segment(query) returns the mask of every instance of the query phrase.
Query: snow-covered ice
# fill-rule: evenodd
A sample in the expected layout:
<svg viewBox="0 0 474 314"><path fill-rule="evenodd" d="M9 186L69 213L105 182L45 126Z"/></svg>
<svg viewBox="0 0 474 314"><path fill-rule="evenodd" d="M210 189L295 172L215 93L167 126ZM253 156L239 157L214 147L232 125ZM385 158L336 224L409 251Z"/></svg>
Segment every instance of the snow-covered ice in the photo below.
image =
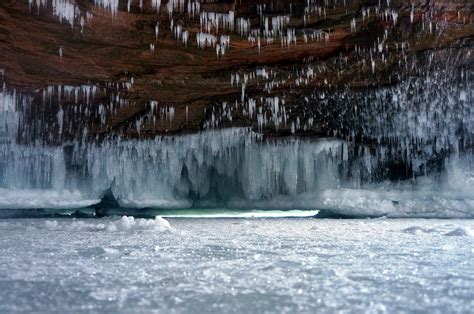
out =
<svg viewBox="0 0 474 314"><path fill-rule="evenodd" d="M351 220L307 219L141 219L124 216L95 219L0 219L0 312L142 312L263 312L388 312L469 313L474 307L474 220L378 219Z"/></svg>

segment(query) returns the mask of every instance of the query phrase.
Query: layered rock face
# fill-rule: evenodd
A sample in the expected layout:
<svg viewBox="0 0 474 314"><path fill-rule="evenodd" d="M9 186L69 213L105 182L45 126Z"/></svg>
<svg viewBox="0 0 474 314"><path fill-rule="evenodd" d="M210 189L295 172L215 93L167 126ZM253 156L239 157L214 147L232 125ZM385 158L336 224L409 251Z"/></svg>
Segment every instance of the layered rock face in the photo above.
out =
<svg viewBox="0 0 474 314"><path fill-rule="evenodd" d="M5 0L0 2L0 76L4 84L0 94L0 207L80 207L97 203L105 191L111 191L121 205L136 207L270 207L329 208L342 213L380 215L389 212L394 216L471 217L474 212L473 148L474 140L473 44L474 26L473 1L376 1L338 0L318 1L90 0Z"/></svg>
<svg viewBox="0 0 474 314"><path fill-rule="evenodd" d="M451 74L463 67L472 70L473 5L471 1L311 1L270 1L104 0L27 0L23 1L5 0L0 5L0 65L7 88L34 97L33 102L53 124L60 106L75 130L87 126L89 135L118 133L139 138L169 132L197 131L207 128L234 126L248 126L267 134L309 133L319 135L348 134L349 120L341 129L341 110L329 109L313 91L317 90L327 97L342 92L371 90L405 81L410 77L424 77L431 71L447 71ZM70 112L79 103L89 108L89 114L74 115ZM74 131L63 128L62 137L75 137ZM343 107L345 101L337 101L330 106ZM49 133L43 130L36 137ZM56 138L56 134L45 136Z"/></svg>

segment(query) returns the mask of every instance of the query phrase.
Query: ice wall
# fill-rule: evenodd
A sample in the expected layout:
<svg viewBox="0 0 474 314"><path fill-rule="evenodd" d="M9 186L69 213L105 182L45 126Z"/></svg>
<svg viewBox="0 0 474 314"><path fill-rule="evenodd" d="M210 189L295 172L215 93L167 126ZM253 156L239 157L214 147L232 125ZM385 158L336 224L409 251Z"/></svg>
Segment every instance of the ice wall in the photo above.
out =
<svg viewBox="0 0 474 314"><path fill-rule="evenodd" d="M421 82L430 88L427 92L420 90L418 81L408 81L398 86L362 94L351 92L323 96L317 93L320 100L345 98L345 105L361 108L339 115L350 130L361 129L369 140L366 144L358 142L352 137L310 139L291 137L269 139L247 128L220 129L179 136L161 136L151 139L123 139L119 137L96 139L87 137L87 125L75 126L71 124L76 113L83 112L100 124L112 106L87 107L97 90L89 86L75 88L63 87L56 97L73 103L69 105L59 102L55 115L32 122L31 117L36 105L33 99L4 88L0 95L0 208L78 208L98 203L104 192L110 188L121 205L127 207L187 208L194 207L291 208L326 209L336 213L359 216L426 217L474 217L474 162L472 150L472 91L463 84L453 87L443 87L429 78ZM425 164L424 171L407 171L413 177L399 181L390 181L382 174L394 161L414 170ZM62 138L66 130L75 130L74 136ZM44 99L54 108L49 101L53 93L45 92ZM55 136L60 139L59 145L48 139ZM427 167L431 163L436 163L437 167ZM412 83L417 93L411 92Z"/></svg>
<svg viewBox="0 0 474 314"><path fill-rule="evenodd" d="M78 143L56 147L51 147L11 144L5 146L0 155L1 193L9 194L9 190L44 190L78 192L87 199L99 199L104 191L110 187L122 206L141 207L159 207L168 208L197 206L201 204L211 206L232 202L239 206L251 206L253 201L269 200L282 195L294 197L303 192L320 190L320 186L337 188L339 167L344 163L343 157L346 146L339 140L306 141L291 139L276 141L264 141L256 134L247 129L228 129L217 131L209 131L194 135L163 137L151 140L112 141L100 144L90 144L81 147Z"/></svg>

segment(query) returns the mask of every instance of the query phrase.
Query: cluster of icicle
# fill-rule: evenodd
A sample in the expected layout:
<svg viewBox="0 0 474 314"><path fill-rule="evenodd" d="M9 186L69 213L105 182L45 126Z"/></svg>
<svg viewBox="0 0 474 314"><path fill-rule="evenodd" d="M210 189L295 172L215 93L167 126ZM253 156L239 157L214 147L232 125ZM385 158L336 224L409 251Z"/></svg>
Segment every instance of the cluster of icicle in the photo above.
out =
<svg viewBox="0 0 474 314"><path fill-rule="evenodd" d="M198 200L210 200L227 195L249 200L256 200L275 196L280 193L294 195L313 188L334 176L335 164L347 162L347 149L342 142L335 140L324 140L314 143L309 141L289 140L279 142L263 141L259 135L247 129L232 129L204 132L196 135L162 137L146 140L111 139L98 142L78 138L56 145L36 143L22 144L16 141L25 123L22 110L32 105L32 99L4 90L0 95L0 207L3 191L17 192L42 189L48 191L54 191L60 195L62 191L73 191L87 199L97 199L106 190L110 188L123 205L144 207L149 206L169 207L192 206L193 196ZM159 111L157 104L153 102L152 111ZM67 120L65 111L60 120ZM171 110L166 114L173 114Z"/></svg>
<svg viewBox="0 0 474 314"><path fill-rule="evenodd" d="M327 11L334 9L338 6L348 7L347 1L326 1L322 3L312 0L306 1L302 16L304 24L304 30L297 30L290 26L293 18L301 19L293 11L293 4L289 3L283 14L277 15L273 11L273 5L267 4L256 4L257 15L261 18L258 24L248 18L238 17L236 11L230 10L226 13L203 11L199 0L169 0L166 4L166 10L170 19L171 31L175 38L183 43L187 49L189 38L193 36L191 29L185 29L194 19L199 17L200 28L196 33L196 45L200 48L211 48L215 49L217 57L222 57L229 51L231 34L238 35L245 38L261 53L264 46L272 46L279 43L282 48L289 49L299 43L306 44L311 44L315 41L329 43L331 35L331 29L310 29L305 25L327 19ZM384 43L388 35L398 23L400 13L398 8L394 6L389 2L384 3L380 1L378 5L364 6L355 12L346 12L351 16L350 23L350 30L354 33L360 29L369 25L374 18L382 21L386 29L384 38L377 38L373 51L368 51L368 61L363 64L369 64L374 74L379 63L386 64L389 47ZM84 12L72 0L28 0L30 7L36 6L38 10L42 7L47 8L51 7L54 15L58 17L61 21L66 20L72 27L78 20L83 33L86 22L93 16L88 12ZM410 14L410 23L421 23L423 31L430 34L442 32L450 22L436 19L437 15L442 14L434 7L421 14L421 21L414 21L417 13L413 4ZM132 3L136 3L141 11L150 6L159 16L162 5L162 0L127 0L127 9L130 13ZM94 4L101 9L111 12L112 16L116 16L119 11L119 0L94 0ZM150 42L150 49L154 52L157 47L158 31L154 42ZM465 18L462 22L458 11L458 23L466 23ZM182 15L187 13L188 21L184 20ZM178 23L174 23L175 15L178 15ZM355 47L356 51L361 47Z"/></svg>
<svg viewBox="0 0 474 314"><path fill-rule="evenodd" d="M79 22L81 29L81 33L83 32L85 27L86 21L92 18L92 14L88 12L82 12L78 6L74 2L70 0L28 0L30 11L32 10L33 6L35 6L38 12L42 9L51 9L54 16L58 17L61 23L65 21L69 24L74 28L75 23Z"/></svg>
<svg viewBox="0 0 474 314"><path fill-rule="evenodd" d="M248 129L239 128L209 131L190 135L158 137L146 140L112 138L102 141L74 139L58 145L47 145L40 142L20 143L17 139L28 121L24 119L24 108L32 107L32 99L4 89L0 94L0 208L75 208L97 203L104 192L110 189L121 205L127 207L145 207L174 208L227 206L231 207L292 208L327 208L335 212L356 215L420 216L439 217L472 217L473 203L472 153L453 155L445 161L445 172L441 177L428 175L418 181L401 184L377 183L366 179L381 165L395 157L381 149L375 155L362 146L354 146L351 142L328 138L317 140L294 138L267 140ZM284 105L275 98L266 100L277 120ZM460 95L460 101L472 101L472 92ZM437 127L421 116L425 124L421 129ZM256 112L255 104L250 104L249 111ZM156 102L152 108L159 111ZM427 132L423 136L433 136Z"/></svg>

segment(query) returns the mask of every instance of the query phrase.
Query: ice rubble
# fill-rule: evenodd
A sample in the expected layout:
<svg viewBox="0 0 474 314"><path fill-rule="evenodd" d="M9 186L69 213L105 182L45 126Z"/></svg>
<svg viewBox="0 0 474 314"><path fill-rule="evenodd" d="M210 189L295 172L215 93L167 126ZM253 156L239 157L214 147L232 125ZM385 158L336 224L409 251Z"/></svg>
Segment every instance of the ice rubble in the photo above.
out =
<svg viewBox="0 0 474 314"><path fill-rule="evenodd" d="M95 231L118 232L130 232L142 230L156 231L161 232L171 230L171 225L167 220L157 215L154 219L147 219L135 218L131 216L123 216L118 219L116 218L112 218L96 223L88 222L81 220L66 221L50 220L46 220L44 223L44 229L53 230L78 231ZM106 253L115 253L110 248L108 252L106 248Z"/></svg>
<svg viewBox="0 0 474 314"><path fill-rule="evenodd" d="M401 230L402 232L419 236L422 235L434 234L435 235L441 235L449 237L474 237L474 230L466 226L454 226L450 224L443 226L438 226L438 228L430 228L418 226L412 226Z"/></svg>
<svg viewBox="0 0 474 314"><path fill-rule="evenodd" d="M467 227L459 227L455 229L446 233L445 235L447 236L451 236L468 237L474 237L474 231L471 229Z"/></svg>
<svg viewBox="0 0 474 314"><path fill-rule="evenodd" d="M133 217L126 216L122 216L120 220L116 221L112 221L107 224L105 230L109 232L123 231L138 230L144 230L165 231L170 229L171 227L168 221L160 216L156 216L154 220L146 219L136 219Z"/></svg>

